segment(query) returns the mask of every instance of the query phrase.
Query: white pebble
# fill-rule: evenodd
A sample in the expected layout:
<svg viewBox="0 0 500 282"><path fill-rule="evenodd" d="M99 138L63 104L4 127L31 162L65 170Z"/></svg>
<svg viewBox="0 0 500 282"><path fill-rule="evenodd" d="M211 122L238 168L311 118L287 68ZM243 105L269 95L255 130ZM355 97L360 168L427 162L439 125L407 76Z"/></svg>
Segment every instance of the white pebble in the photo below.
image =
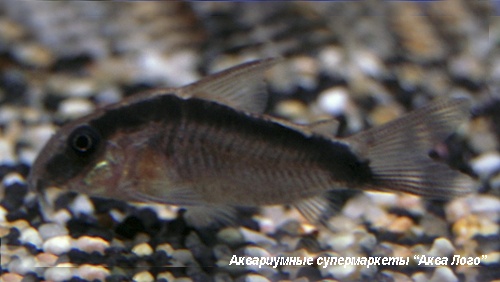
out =
<svg viewBox="0 0 500 282"><path fill-rule="evenodd" d="M320 272L321 270L322 276L326 276L329 274L333 276L335 278L341 280L349 280L348 278L354 273L356 269L356 265L350 265L346 266L346 265L342 266L338 265L332 265L325 268L321 267Z"/></svg>
<svg viewBox="0 0 500 282"><path fill-rule="evenodd" d="M380 60L378 56L367 50L356 50L353 55L352 58L354 62L364 74L375 78L379 77L385 73L384 66Z"/></svg>
<svg viewBox="0 0 500 282"><path fill-rule="evenodd" d="M154 280L154 278L152 274L146 271L145 271L137 273L133 276L132 280L136 282L153 282Z"/></svg>
<svg viewBox="0 0 500 282"><path fill-rule="evenodd" d="M17 183L21 184L25 183L25 181L23 177L18 173L8 173L3 179L3 183L4 187L7 186Z"/></svg>
<svg viewBox="0 0 500 282"><path fill-rule="evenodd" d="M244 238L242 234L238 229L232 227L228 227L223 229L217 233L217 238L220 242L233 246L243 243L245 239Z"/></svg>
<svg viewBox="0 0 500 282"><path fill-rule="evenodd" d="M41 247L43 241L39 233L36 229L32 227L29 227L22 230L21 233L19 240L23 243L30 243L39 248Z"/></svg>
<svg viewBox="0 0 500 282"><path fill-rule="evenodd" d="M255 246L247 246L246 248L245 246L244 252L246 256L255 257L268 257L272 256L269 254L269 252L262 248Z"/></svg>
<svg viewBox="0 0 500 282"><path fill-rule="evenodd" d="M178 249L180 250L175 250L172 254L172 258L178 262L184 265L191 265L192 263L196 263L192 255L191 251L190 251L186 249Z"/></svg>
<svg viewBox="0 0 500 282"><path fill-rule="evenodd" d="M37 44L33 43L29 43L27 44L19 44L13 49L13 56L19 61L24 64L37 67L47 67L53 62L54 58L53 54L51 53L49 49Z"/></svg>
<svg viewBox="0 0 500 282"><path fill-rule="evenodd" d="M103 90L98 93L96 97L99 104L102 105L106 105L118 102L122 99L122 97L119 89L112 87L113 88L108 88Z"/></svg>
<svg viewBox="0 0 500 282"><path fill-rule="evenodd" d="M430 280L428 281L433 282L456 282L459 280L458 279L450 268L446 267L437 267L434 272Z"/></svg>
<svg viewBox="0 0 500 282"><path fill-rule="evenodd" d="M0 163L3 164L12 165L16 163L16 157L14 154L13 142L2 137L0 137Z"/></svg>
<svg viewBox="0 0 500 282"><path fill-rule="evenodd" d="M339 47L333 46L323 48L319 55L319 60L321 64L322 69L328 73L332 75L343 75L345 71L344 53L344 49Z"/></svg>
<svg viewBox="0 0 500 282"><path fill-rule="evenodd" d="M84 194L78 194L76 197L69 206L69 209L76 215L87 214L92 214L94 211L94 207L88 196Z"/></svg>
<svg viewBox="0 0 500 282"><path fill-rule="evenodd" d="M498 263L500 260L500 252L493 252L486 254L486 259L481 259L481 263L483 264L490 265L498 264Z"/></svg>
<svg viewBox="0 0 500 282"><path fill-rule="evenodd" d="M152 248L149 244L145 243L141 243L133 247L132 252L137 255L140 256L145 256L150 255L153 253L153 249Z"/></svg>
<svg viewBox="0 0 500 282"><path fill-rule="evenodd" d="M72 246L72 239L70 236L66 235L64 236L59 236L51 238L44 242L43 247L44 252L46 252L51 253L56 255L60 255L70 250Z"/></svg>
<svg viewBox="0 0 500 282"><path fill-rule="evenodd" d="M453 245L448 239L442 237L434 240L433 244L428 254L428 256L435 257L445 257L450 256L454 253L455 249Z"/></svg>
<svg viewBox="0 0 500 282"><path fill-rule="evenodd" d="M115 221L119 223L120 223L125 219L127 215L121 211L117 209L112 209L109 213L109 214L113 219Z"/></svg>
<svg viewBox="0 0 500 282"><path fill-rule="evenodd" d="M91 113L94 109L94 105L88 100L83 98L72 98L65 100L59 105L59 109L58 109L60 113L61 114L66 117L75 118Z"/></svg>
<svg viewBox="0 0 500 282"><path fill-rule="evenodd" d="M34 257L30 255L26 255L21 257L16 257L11 260L7 268L9 272L15 273L23 275L33 270L36 262Z"/></svg>
<svg viewBox="0 0 500 282"><path fill-rule="evenodd" d="M398 202L398 195L393 193L381 192L373 191L369 191L364 193L366 194L364 195L368 196L373 203L382 206L389 207L396 206Z"/></svg>
<svg viewBox="0 0 500 282"><path fill-rule="evenodd" d="M168 243L164 243L164 244L159 245L156 247L156 251L161 251L165 252L168 256L171 256L174 251L173 247L169 244Z"/></svg>
<svg viewBox="0 0 500 282"><path fill-rule="evenodd" d="M477 213L500 213L500 198L489 195L475 195L467 199L467 202L470 206L472 212Z"/></svg>
<svg viewBox="0 0 500 282"><path fill-rule="evenodd" d="M67 235L68 231L65 227L55 223L45 223L40 226L39 229L40 236L45 240L49 239L53 237Z"/></svg>
<svg viewBox="0 0 500 282"><path fill-rule="evenodd" d="M47 268L44 273L44 278L48 281L57 281L55 282L69 280L73 275L73 273L74 269L71 264L67 263L63 263L56 266Z"/></svg>
<svg viewBox="0 0 500 282"><path fill-rule="evenodd" d="M348 93L346 89L342 87L334 87L325 90L321 92L318 98L318 105L321 110L326 113L336 116L343 114L347 109L349 101L349 97Z"/></svg>
<svg viewBox="0 0 500 282"><path fill-rule="evenodd" d="M353 233L346 233L344 234L337 234L334 236L328 236L331 238L326 242L328 246L332 247L333 251L340 252L346 250L348 250L355 242L355 238Z"/></svg>
<svg viewBox="0 0 500 282"><path fill-rule="evenodd" d="M51 215L50 220L51 220L60 225L65 225L72 217L71 213L67 210L65 209L61 209Z"/></svg>
<svg viewBox="0 0 500 282"><path fill-rule="evenodd" d="M273 239L267 236L255 231L242 227L239 228L239 229L244 238L245 242L252 242L258 245L276 245L276 241Z"/></svg>
<svg viewBox="0 0 500 282"><path fill-rule="evenodd" d="M6 222L6 218L7 212L4 207L0 206L0 223L2 223Z"/></svg>
<svg viewBox="0 0 500 282"><path fill-rule="evenodd" d="M103 239L99 237L83 236L80 237L74 241L74 246L78 249L88 253L91 253L95 251L104 254L105 250L109 247L109 242L108 242Z"/></svg>
<svg viewBox="0 0 500 282"><path fill-rule="evenodd" d="M54 133L55 131L55 126L51 124L44 124L40 125L29 127L29 130L24 131L24 139L28 140L37 152L40 151L45 144Z"/></svg>
<svg viewBox="0 0 500 282"><path fill-rule="evenodd" d="M108 270L101 266L91 265L85 264L78 267L75 272L75 276L76 276L87 281L93 281L95 280L104 281L106 277L110 274L109 270Z"/></svg>
<svg viewBox="0 0 500 282"><path fill-rule="evenodd" d="M480 176L486 178L490 176L494 173L500 171L500 154L496 152L489 152L491 153L486 153L474 158L471 162L472 169Z"/></svg>
<svg viewBox="0 0 500 282"><path fill-rule="evenodd" d="M411 277L414 282L428 282L429 280L429 279L426 275L426 274L422 272L418 272L414 274L413 273L412 277Z"/></svg>
<svg viewBox="0 0 500 282"><path fill-rule="evenodd" d="M263 276L255 274L247 274L249 275L245 275L244 280L246 282L269 282L270 280Z"/></svg>
<svg viewBox="0 0 500 282"><path fill-rule="evenodd" d="M89 78L81 78L73 77L65 75L56 75L51 77L48 83L50 90L58 94L78 98L87 98L96 91L96 86L95 81Z"/></svg>

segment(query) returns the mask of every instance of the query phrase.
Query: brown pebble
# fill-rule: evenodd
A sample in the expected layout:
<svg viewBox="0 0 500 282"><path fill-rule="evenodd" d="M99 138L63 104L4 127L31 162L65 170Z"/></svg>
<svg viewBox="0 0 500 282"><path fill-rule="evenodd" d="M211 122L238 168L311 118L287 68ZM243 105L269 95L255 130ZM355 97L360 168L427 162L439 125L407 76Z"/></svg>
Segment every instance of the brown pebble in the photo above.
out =
<svg viewBox="0 0 500 282"><path fill-rule="evenodd" d="M55 265L57 261L58 257L58 256L48 253L40 253L35 257L37 261L39 267L50 267Z"/></svg>
<svg viewBox="0 0 500 282"><path fill-rule="evenodd" d="M153 252L153 250L151 246L147 243L142 243L137 245L132 248L132 252L139 256L144 256L151 255Z"/></svg>
<svg viewBox="0 0 500 282"><path fill-rule="evenodd" d="M104 254L105 250L109 247L109 242L108 242L103 239L99 237L83 236L82 236L75 240L75 246L76 248L88 253L92 253L92 252L96 251L102 254Z"/></svg>
<svg viewBox="0 0 500 282"><path fill-rule="evenodd" d="M132 279L137 282L153 282L154 280L154 278L152 274L146 271L142 271L144 272L140 272L134 275Z"/></svg>
<svg viewBox="0 0 500 282"><path fill-rule="evenodd" d="M79 266L77 270L76 271L76 276L88 281L93 281L95 280L104 281L107 276L109 276L110 272L105 268L101 266L98 266L85 264L80 266Z"/></svg>
<svg viewBox="0 0 500 282"><path fill-rule="evenodd" d="M20 275L15 273L5 273L0 276L0 281L9 282L20 282L23 280L23 276Z"/></svg>
<svg viewBox="0 0 500 282"><path fill-rule="evenodd" d="M399 217L390 224L387 229L392 232L397 233L404 233L408 231L414 224L412 220L410 218L403 216L401 217Z"/></svg>

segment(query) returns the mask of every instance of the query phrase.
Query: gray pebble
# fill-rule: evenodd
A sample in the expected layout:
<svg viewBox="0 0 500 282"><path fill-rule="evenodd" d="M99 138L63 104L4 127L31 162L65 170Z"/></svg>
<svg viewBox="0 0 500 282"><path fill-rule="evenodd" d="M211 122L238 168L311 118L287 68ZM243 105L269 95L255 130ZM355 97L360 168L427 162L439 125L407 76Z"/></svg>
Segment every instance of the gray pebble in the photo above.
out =
<svg viewBox="0 0 500 282"><path fill-rule="evenodd" d="M459 281L458 279L450 268L446 267L437 267L434 271L434 272L429 281L430 282L455 282Z"/></svg>
<svg viewBox="0 0 500 282"><path fill-rule="evenodd" d="M67 235L68 231L65 227L55 223L44 223L46 224L42 224L39 228L39 231L40 235L44 241L49 239L53 237Z"/></svg>
<svg viewBox="0 0 500 282"><path fill-rule="evenodd" d="M74 268L70 266L72 265L66 264L68 265L64 264L62 265L58 265L54 267L50 267L45 270L44 274L44 278L48 281L57 281L55 282L69 280L73 275Z"/></svg>
<svg viewBox="0 0 500 282"><path fill-rule="evenodd" d="M71 237L67 235L62 235L64 236L59 236L53 237L47 240L43 243L43 248L44 252L53 253L51 254L59 255L69 251L71 249L73 241Z"/></svg>
<svg viewBox="0 0 500 282"><path fill-rule="evenodd" d="M232 227L228 227L221 230L217 233L217 238L219 242L227 244L230 246L235 246L243 243L244 242L244 238L241 232L236 228Z"/></svg>
<svg viewBox="0 0 500 282"><path fill-rule="evenodd" d="M24 255L26 256L18 257L14 257L9 263L7 268L9 272L15 273L19 274L24 275L29 272L33 271L36 261L34 257L30 255Z"/></svg>
<svg viewBox="0 0 500 282"><path fill-rule="evenodd" d="M496 152L490 152L481 155L473 159L471 162L472 169L481 177L486 178L492 175L500 170L500 154Z"/></svg>
<svg viewBox="0 0 500 282"><path fill-rule="evenodd" d="M430 250L429 251L428 255L434 257L446 257L450 256L454 253L455 249L452 243L446 238L441 237L434 240L433 244Z"/></svg>
<svg viewBox="0 0 500 282"><path fill-rule="evenodd" d="M32 227L27 227L29 228L24 228L21 232L21 234L19 240L23 243L28 243L32 244L38 248L41 248L43 241L39 233L36 229Z"/></svg>

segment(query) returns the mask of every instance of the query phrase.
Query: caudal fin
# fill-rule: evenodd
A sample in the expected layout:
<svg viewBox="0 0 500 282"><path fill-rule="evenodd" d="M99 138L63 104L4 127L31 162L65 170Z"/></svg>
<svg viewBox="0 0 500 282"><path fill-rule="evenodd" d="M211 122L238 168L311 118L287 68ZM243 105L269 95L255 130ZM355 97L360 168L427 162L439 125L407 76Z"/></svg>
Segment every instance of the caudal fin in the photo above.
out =
<svg viewBox="0 0 500 282"><path fill-rule="evenodd" d="M360 133L346 139L360 155L369 160L373 175L373 181L369 188L384 191L396 191L405 192L432 198L448 198L469 193L474 191L474 181L468 176L452 169L448 165L433 160L429 155L430 150L438 143L442 141L453 132L459 125L467 120L469 116L469 102L465 99L440 99L427 106L410 113L398 119L378 127Z"/></svg>

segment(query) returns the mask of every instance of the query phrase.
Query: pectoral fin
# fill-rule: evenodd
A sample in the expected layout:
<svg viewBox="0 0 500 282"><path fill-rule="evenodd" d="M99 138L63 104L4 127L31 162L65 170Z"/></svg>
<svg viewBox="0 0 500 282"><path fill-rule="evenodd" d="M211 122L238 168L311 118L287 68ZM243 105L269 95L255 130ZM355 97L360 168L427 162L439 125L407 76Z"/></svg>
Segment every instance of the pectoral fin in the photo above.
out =
<svg viewBox="0 0 500 282"><path fill-rule="evenodd" d="M207 227L213 225L221 225L226 226L235 224L237 216L237 212L235 208L231 206L223 205L198 205L196 206L190 206L186 207L186 212L184 213L184 217L187 223L192 226L197 227Z"/></svg>
<svg viewBox="0 0 500 282"><path fill-rule="evenodd" d="M323 193L323 194L306 199L301 201L294 204L293 205L309 222L314 223L318 223L325 224L328 219L339 211L341 203L339 203L334 199L327 193Z"/></svg>
<svg viewBox="0 0 500 282"><path fill-rule="evenodd" d="M141 189L141 185L136 183L135 189L127 190L128 196L133 201L145 203L153 203L180 206L186 209L184 217L189 224L195 227L207 227L213 224L232 225L236 220L236 211L234 207L225 205L211 205L206 203L193 189L189 184L178 185L166 188L165 183L149 183L147 190Z"/></svg>

